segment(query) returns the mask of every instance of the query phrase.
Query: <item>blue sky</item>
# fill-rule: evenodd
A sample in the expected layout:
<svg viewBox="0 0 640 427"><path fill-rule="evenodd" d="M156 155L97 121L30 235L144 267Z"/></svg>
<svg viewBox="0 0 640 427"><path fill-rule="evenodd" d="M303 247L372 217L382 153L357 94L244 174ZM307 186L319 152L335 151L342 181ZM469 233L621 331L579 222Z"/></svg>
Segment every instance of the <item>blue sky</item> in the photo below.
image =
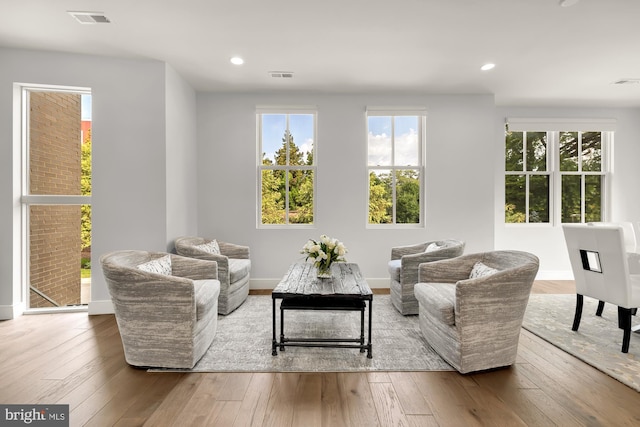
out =
<svg viewBox="0 0 640 427"><path fill-rule="evenodd" d="M419 116L395 116L393 129L394 135L393 139L391 138L392 126L392 116L369 116L368 121L368 164L371 166L391 166L393 152L395 165L408 165L415 166L419 165L418 122ZM394 145L392 148L392 140Z"/></svg>
<svg viewBox="0 0 640 427"><path fill-rule="evenodd" d="M81 119L84 120L92 120L92 102L91 95L89 94L82 94L81 97Z"/></svg>
<svg viewBox="0 0 640 427"><path fill-rule="evenodd" d="M262 114L262 151L266 153L266 157L273 160L276 151L282 147L284 134L286 129L286 114ZM289 114L289 129L294 139L294 143L304 152L310 152L313 148L313 120L314 116L310 114Z"/></svg>

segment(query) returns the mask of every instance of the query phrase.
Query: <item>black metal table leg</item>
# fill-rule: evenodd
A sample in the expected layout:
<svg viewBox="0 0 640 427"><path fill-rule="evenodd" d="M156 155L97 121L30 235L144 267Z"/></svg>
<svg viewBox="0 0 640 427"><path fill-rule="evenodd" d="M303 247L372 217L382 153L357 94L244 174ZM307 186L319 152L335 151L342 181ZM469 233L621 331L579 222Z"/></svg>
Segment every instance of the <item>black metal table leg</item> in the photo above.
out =
<svg viewBox="0 0 640 427"><path fill-rule="evenodd" d="M372 358L372 327L372 299L368 301L369 307L369 321L368 330L368 345L367 358Z"/></svg>
<svg viewBox="0 0 640 427"><path fill-rule="evenodd" d="M365 327L364 322L364 307L362 307L360 311L361 317L361 325L360 344L361 346L360 351L361 353L365 352L365 348L364 345L365 341L364 334Z"/></svg>
<svg viewBox="0 0 640 427"><path fill-rule="evenodd" d="M272 334L273 332L272 341L272 354L273 356L277 356L276 342L276 299L272 297Z"/></svg>
<svg viewBox="0 0 640 427"><path fill-rule="evenodd" d="M284 310L283 306L284 298L281 302L280 313L280 352L285 351L284 342Z"/></svg>

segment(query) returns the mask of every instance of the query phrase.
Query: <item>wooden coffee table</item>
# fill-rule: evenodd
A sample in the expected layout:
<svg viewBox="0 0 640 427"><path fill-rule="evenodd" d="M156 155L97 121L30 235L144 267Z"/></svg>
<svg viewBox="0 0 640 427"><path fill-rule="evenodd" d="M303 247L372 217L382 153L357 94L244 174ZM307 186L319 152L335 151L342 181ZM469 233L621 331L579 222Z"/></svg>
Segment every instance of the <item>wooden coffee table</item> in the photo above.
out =
<svg viewBox="0 0 640 427"><path fill-rule="evenodd" d="M273 356L277 356L277 348L284 352L286 346L313 347L356 348L362 352L367 351L367 357L372 359L372 346L371 342L372 326L372 304L373 294L367 283L363 278L357 265L353 263L334 263L331 267L333 277L325 279L317 278L315 267L309 263L294 263L289 269L281 281L272 292L272 317L273 325L272 352ZM361 311L361 333L359 338L349 338L285 337L284 328L284 310ZM280 340L276 338L276 299L281 299L280 310ZM364 334L365 327L364 314L368 302L368 340L366 344Z"/></svg>

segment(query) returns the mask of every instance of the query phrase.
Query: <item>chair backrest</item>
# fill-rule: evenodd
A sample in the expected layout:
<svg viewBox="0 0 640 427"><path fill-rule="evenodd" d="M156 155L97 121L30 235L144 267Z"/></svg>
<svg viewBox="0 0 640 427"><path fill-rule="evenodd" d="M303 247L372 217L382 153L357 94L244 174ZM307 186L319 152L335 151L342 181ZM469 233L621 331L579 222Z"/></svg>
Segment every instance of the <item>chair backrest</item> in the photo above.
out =
<svg viewBox="0 0 640 427"><path fill-rule="evenodd" d="M620 306L629 308L631 303L631 284L623 229L621 225L607 224L600 224L596 227L583 224L565 224L563 228L566 243L575 281L577 293Z"/></svg>
<svg viewBox="0 0 640 427"><path fill-rule="evenodd" d="M622 228L623 232L625 247L628 252L635 252L638 242L638 237L636 231L636 226L631 222L590 222L586 224L592 226L614 225L618 225Z"/></svg>

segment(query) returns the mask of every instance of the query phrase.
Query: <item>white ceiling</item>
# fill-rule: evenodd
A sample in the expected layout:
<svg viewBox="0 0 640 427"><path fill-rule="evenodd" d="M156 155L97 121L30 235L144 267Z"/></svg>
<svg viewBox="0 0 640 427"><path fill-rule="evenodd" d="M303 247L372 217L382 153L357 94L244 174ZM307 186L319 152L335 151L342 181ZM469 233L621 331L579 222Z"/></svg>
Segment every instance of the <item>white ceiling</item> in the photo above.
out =
<svg viewBox="0 0 640 427"><path fill-rule="evenodd" d="M284 91L360 93L495 94L497 105L640 107L640 84L612 84L619 79L640 79L640 0L582 0L572 7L561 7L556 0L0 0L0 46L95 54L131 58L148 58L167 62L198 90L206 91ZM66 11L104 11L111 24L80 25ZM293 71L293 79L270 78L268 71ZM228 60L238 54L247 61L241 66L232 65ZM493 71L480 72L480 66L489 61L497 64Z"/></svg>

